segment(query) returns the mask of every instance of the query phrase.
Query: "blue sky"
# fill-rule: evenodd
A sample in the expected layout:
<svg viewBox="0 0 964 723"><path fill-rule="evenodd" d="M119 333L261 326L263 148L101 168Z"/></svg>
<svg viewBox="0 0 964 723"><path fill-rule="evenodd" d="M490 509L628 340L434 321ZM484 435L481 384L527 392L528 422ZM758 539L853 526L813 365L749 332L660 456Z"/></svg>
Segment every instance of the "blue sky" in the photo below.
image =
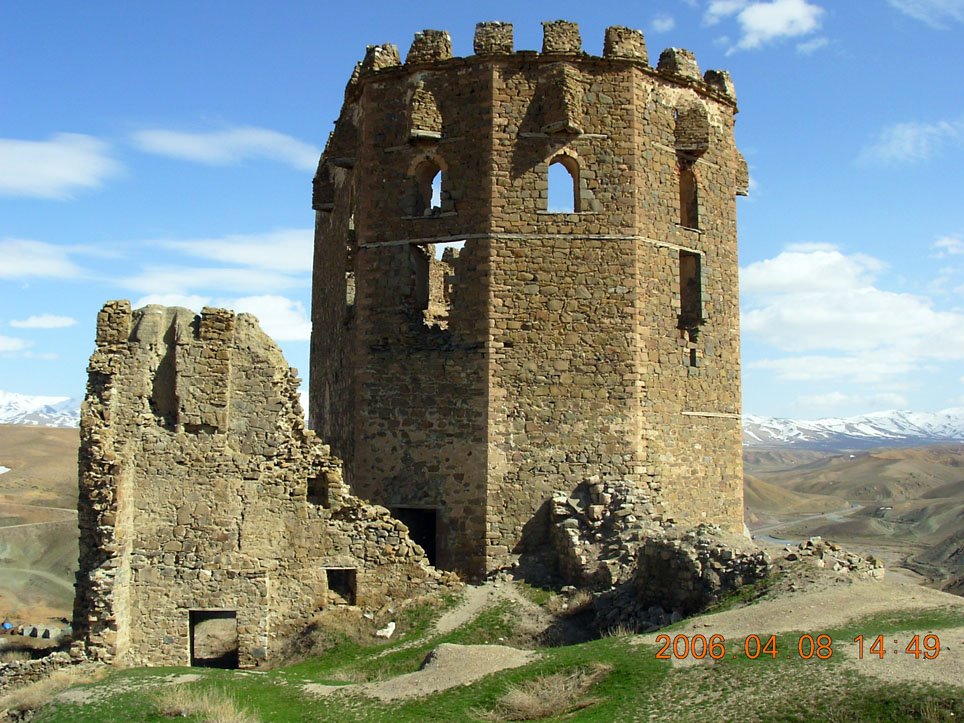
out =
<svg viewBox="0 0 964 723"><path fill-rule="evenodd" d="M563 18L580 23L585 51L599 55L605 26L626 25L644 30L653 63L665 46L693 49L702 69L725 68L733 74L740 107L736 135L751 171L751 197L738 201L743 312L744 412L810 418L897 408L931 411L964 404L964 0L649 0L637 3L583 2L397 3L375 1L358 6L312 2L41 2L8 0L0 5L0 285L0 389L28 394L82 396L97 310L106 299L221 306L257 313L293 365L307 372L311 249L310 181L317 159L339 110L345 82L368 44L396 43L404 57L415 31L428 27L450 31L456 55L470 55L475 22L496 19L514 23L516 50L541 48L541 21Z"/></svg>

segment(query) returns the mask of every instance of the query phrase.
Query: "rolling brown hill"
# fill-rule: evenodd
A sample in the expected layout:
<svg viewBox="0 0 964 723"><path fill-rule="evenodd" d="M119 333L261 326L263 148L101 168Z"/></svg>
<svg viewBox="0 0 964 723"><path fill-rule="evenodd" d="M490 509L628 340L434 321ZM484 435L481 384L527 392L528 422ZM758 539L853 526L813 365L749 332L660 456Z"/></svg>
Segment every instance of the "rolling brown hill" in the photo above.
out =
<svg viewBox="0 0 964 723"><path fill-rule="evenodd" d="M14 425L0 425L0 465L11 470L0 475L0 616L36 625L49 618L70 617L73 597L73 575L77 565L77 526L76 519L78 430Z"/></svg>
<svg viewBox="0 0 964 723"><path fill-rule="evenodd" d="M964 574L964 445L951 444L908 448L893 448L854 453L820 453L791 450L751 450L745 457L745 488L748 524L752 530L766 526L767 533L790 539L819 535L881 556L893 566L896 562L950 590L957 589ZM811 516L794 519L793 512L807 513L806 500L837 499L841 506L854 505L848 514ZM787 523L774 531L773 519Z"/></svg>

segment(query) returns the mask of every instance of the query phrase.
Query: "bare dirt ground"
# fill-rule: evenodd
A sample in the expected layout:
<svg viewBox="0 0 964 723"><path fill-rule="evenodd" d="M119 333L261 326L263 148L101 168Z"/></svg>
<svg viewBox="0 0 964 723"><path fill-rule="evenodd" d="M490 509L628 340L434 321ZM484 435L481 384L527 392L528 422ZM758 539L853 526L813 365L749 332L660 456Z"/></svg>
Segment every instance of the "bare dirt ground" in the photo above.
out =
<svg viewBox="0 0 964 723"><path fill-rule="evenodd" d="M798 632L817 635L857 619L879 614L942 609L959 613L961 625L939 631L941 650L939 656L932 660L917 659L901 651L914 634L924 635L930 631L912 630L887 636L888 640L898 639L900 651L880 659L867 653L866 644L863 659L858 659L857 645L851 640L833 641L833 656L842 655L847 661L847 665L861 673L893 681L914 681L960 685L964 679L964 598L915 584L902 576L890 575L883 580L852 579L845 575L817 569L802 564L794 567L775 589L752 605L719 613L700 615L687 620L682 629L672 631L692 636L699 633L707 637L718 633L728 641L741 640L751 634L760 635L762 639L771 634ZM673 665L681 667L712 664L712 659L687 657L673 660ZM636 643L656 644L657 631L636 637ZM875 631L866 631L871 639ZM895 647L888 642L888 651Z"/></svg>
<svg viewBox="0 0 964 723"><path fill-rule="evenodd" d="M383 681L342 686L307 684L303 686L305 691L315 695L345 694L349 695L360 694L385 702L428 695L455 687L469 684L485 676L499 671L524 665L537 657L537 652L499 645L467 645L443 644L434 649L420 670Z"/></svg>

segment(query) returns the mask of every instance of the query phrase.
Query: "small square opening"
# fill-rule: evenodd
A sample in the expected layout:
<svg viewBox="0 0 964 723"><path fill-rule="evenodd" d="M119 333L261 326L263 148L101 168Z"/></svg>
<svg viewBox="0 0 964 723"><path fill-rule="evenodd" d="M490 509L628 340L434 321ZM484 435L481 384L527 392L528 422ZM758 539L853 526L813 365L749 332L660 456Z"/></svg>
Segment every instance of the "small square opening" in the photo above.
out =
<svg viewBox="0 0 964 723"><path fill-rule="evenodd" d="M238 669L239 651L237 617L236 610L190 610L189 614L190 630L190 647L191 667L210 667L230 669Z"/></svg>
<svg viewBox="0 0 964 723"><path fill-rule="evenodd" d="M307 483L307 501L313 504L322 506L326 508L330 508L329 486L326 479L321 476L308 478Z"/></svg>
<svg viewBox="0 0 964 723"><path fill-rule="evenodd" d="M326 574L328 593L328 603L335 605L356 605L357 581L356 568L326 568Z"/></svg>

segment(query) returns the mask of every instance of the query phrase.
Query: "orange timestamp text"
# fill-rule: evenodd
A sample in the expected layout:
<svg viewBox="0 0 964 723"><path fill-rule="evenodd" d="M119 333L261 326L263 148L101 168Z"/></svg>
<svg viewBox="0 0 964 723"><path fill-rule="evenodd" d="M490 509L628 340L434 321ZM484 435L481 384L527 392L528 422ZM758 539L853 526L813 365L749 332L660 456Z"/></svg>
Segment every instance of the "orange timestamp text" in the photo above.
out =
<svg viewBox="0 0 964 723"><path fill-rule="evenodd" d="M723 634L704 635L699 633L690 635L680 633L675 635L661 634L656 637L656 642L659 647L655 657L662 660L683 659L687 658L721 660L729 653L732 658L741 654L750 660L795 657L806 660L829 660L834 654L834 639L827 633L798 635L795 646L778 640L776 634L764 635L750 634L740 642L728 644ZM889 640L883 635L868 637L860 635L853 639L857 647L857 658L862 659L871 656L882 658L888 653L909 655L916 659L930 660L939 657L941 646L939 636L932 634L911 636L905 643L896 638Z"/></svg>

